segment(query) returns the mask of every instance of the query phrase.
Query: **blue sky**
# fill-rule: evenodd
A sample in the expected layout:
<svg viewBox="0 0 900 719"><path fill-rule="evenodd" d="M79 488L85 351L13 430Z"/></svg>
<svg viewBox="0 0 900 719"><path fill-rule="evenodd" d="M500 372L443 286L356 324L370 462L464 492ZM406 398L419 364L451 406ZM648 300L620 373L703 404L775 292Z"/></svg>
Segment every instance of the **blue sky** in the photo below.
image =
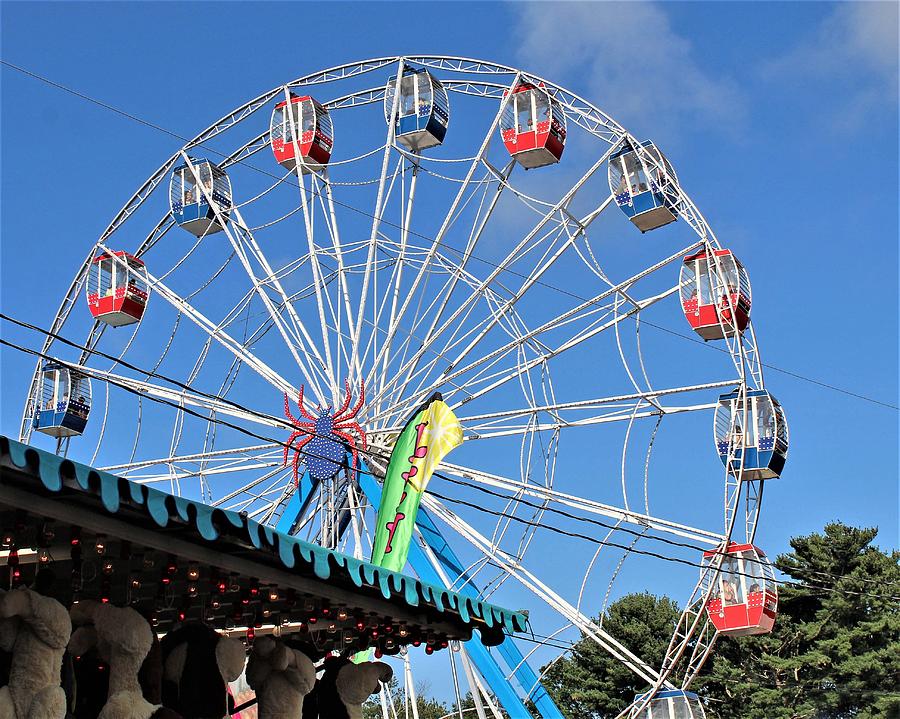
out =
<svg viewBox="0 0 900 719"><path fill-rule="evenodd" d="M666 151L685 187L726 245L734 249L750 272L754 290L753 318L765 363L895 405L898 401L898 205L897 5L888 3L529 3L277 4L255 3L58 4L9 2L2 5L2 58L189 137L229 110L272 86L314 70L357 59L402 53L448 54L489 59L531 71L585 96L639 136L651 137ZM181 144L177 140L2 67L2 221L0 304L4 312L45 327L89 247L133 190ZM784 476L769 485L757 542L771 554L786 550L789 537L817 530L830 520L879 527L882 546L898 546L898 412L768 369L765 382L787 408L793 443ZM3 348L0 384L0 429L15 436L33 361ZM653 342L660 359L692 352L679 338L660 336ZM629 577L628 587L668 592L664 574ZM717 468L705 436L694 453L703 472ZM648 240L623 228L612 254ZM34 339L4 324L4 336L33 344ZM679 501L677 487L662 490L666 503ZM553 537L539 551L552 565ZM683 457L673 460L683 481L688 477ZM508 601L530 602L525 593Z"/></svg>

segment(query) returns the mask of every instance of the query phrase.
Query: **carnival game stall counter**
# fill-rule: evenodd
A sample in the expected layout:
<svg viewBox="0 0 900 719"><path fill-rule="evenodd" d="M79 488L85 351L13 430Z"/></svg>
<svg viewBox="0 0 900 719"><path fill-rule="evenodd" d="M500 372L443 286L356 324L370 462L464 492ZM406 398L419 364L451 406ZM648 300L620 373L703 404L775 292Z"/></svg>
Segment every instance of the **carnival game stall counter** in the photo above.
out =
<svg viewBox="0 0 900 719"><path fill-rule="evenodd" d="M0 670L0 699L27 710L32 702L51 701L50 716L109 717L131 715L146 703L146 717L168 711L181 716L223 717L235 709L223 688L244 670L248 647L247 681L257 689L260 717L289 702L319 701L319 713L302 716L339 717L334 701L347 708L363 701L391 676L388 665L364 660L416 649L429 654L476 635L485 646L498 645L507 634L526 630L526 616L469 598L283 534L239 514L170 495L0 436L0 524L3 544L1 560L6 566L0 599L0 623L16 618L30 641L4 645L8 668ZM42 684L24 698L15 696L16 675L39 672ZM143 688L151 655L157 657L156 681ZM218 682L211 698L205 692L210 671ZM72 688L91 670L80 694ZM122 646L137 654L124 663ZM100 692L90 702L85 684ZM146 638L146 651L135 649ZM28 648L38 643L38 657Z"/></svg>

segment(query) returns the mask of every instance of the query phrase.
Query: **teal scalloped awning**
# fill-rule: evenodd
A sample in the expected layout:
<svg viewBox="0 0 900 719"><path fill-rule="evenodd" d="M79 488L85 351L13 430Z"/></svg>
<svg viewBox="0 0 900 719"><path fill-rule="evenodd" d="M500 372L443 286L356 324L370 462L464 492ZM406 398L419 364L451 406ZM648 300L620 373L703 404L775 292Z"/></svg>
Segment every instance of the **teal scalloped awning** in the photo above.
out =
<svg viewBox="0 0 900 719"><path fill-rule="evenodd" d="M167 531L180 530L179 536L195 543L208 544L230 554L237 545L245 558L299 575L360 592L361 601L375 594L410 611L432 615L443 621L478 629L485 644L498 644L506 634L527 631L526 615L473 599L400 573L394 572L276 531L249 518L244 514L218 508L154 489L7 438L0 435L0 488L8 484L45 494L64 495L67 502L73 499L86 511L116 515L127 509L130 516L144 516L148 527Z"/></svg>

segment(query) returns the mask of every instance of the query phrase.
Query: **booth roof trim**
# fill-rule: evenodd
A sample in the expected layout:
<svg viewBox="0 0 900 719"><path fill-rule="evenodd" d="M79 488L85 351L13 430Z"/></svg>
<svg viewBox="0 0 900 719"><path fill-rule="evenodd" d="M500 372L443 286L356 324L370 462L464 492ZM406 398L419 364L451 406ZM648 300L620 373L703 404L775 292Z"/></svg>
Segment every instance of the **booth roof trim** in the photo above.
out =
<svg viewBox="0 0 900 719"><path fill-rule="evenodd" d="M65 488L98 498L108 513L116 515L124 501L133 508L140 507L161 530L179 521L208 542L216 542L225 531L250 543L263 556L275 556L287 571L311 571L322 581L338 581L360 588L377 589L385 600L404 601L408 607L431 608L442 614L448 612L458 614L462 623L491 630L490 634L522 632L527 630L527 615L483 602L290 536L248 518L245 514L214 507L148 487L0 435L0 465L10 462L22 472L37 477L46 490L57 494Z"/></svg>

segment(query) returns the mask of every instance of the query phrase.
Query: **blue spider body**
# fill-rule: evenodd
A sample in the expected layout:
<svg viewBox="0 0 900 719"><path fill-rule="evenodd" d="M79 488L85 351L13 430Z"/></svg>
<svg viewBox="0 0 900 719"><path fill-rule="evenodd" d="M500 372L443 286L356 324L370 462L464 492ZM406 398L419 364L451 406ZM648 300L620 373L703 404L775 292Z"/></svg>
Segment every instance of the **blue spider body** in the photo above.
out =
<svg viewBox="0 0 900 719"><path fill-rule="evenodd" d="M339 471L344 462L347 450L344 443L334 433L334 416L332 411L326 410L321 413L315 421L314 426L315 434L306 447L306 462L309 473L312 478L320 481L330 479Z"/></svg>
<svg viewBox="0 0 900 719"><path fill-rule="evenodd" d="M347 464L346 457L348 451L352 456L350 464L351 471L357 471L359 464L359 449L366 451L367 441L365 432L356 420L365 399L364 383L360 382L360 395L355 405L350 409L351 396L349 383L345 381L346 396L341 407L335 412L332 406L318 409L317 415L310 414L303 406L303 386L299 391L297 404L301 418L294 417L290 410L288 396L284 395L285 417L291 421L294 429L284 446L284 461L287 466L290 450L295 451L292 466L295 486L299 486L300 469L301 461L305 464L311 478L315 481L329 481Z"/></svg>

